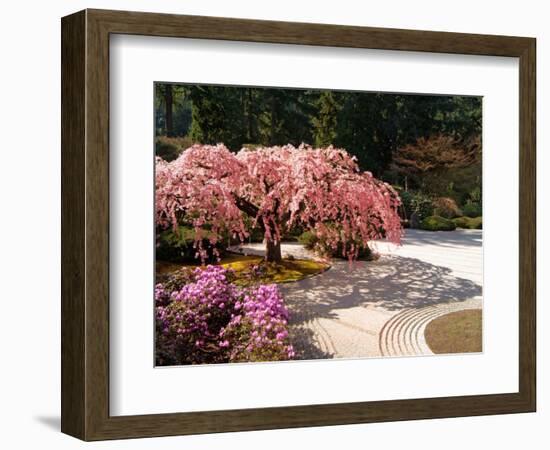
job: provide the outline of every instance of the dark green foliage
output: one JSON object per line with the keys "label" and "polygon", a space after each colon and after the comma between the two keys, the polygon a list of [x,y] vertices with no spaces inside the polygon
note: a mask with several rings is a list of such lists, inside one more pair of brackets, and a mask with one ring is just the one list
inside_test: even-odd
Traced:
{"label": "dark green foliage", "polygon": [[[245,224],[248,235],[245,242],[254,243],[262,243],[265,237],[265,233],[263,229],[259,226],[254,226],[254,219],[249,217],[250,216],[245,216],[244,219]],[[238,237],[233,240],[232,244],[237,245],[241,243]]]}
{"label": "dark green foliage", "polygon": [[309,111],[308,104],[307,91],[295,90],[265,89],[259,89],[258,95],[265,109],[260,115],[259,132],[259,140],[262,144],[271,146],[289,144],[298,145],[304,142],[311,142],[311,132],[308,113]]}
{"label": "dark green foliage", "polygon": [[458,205],[463,205],[470,200],[472,191],[477,192],[481,184],[482,167],[480,163],[476,163],[465,167],[442,169],[420,177],[420,184],[418,189],[427,194],[435,196],[443,196],[453,198]]}
{"label": "dark green foliage", "polygon": [[293,227],[292,229],[288,230],[285,231],[282,237],[283,242],[284,241],[298,241],[300,236],[302,235],[304,231],[302,227]]}
{"label": "dark green foliage", "polygon": [[181,153],[183,151],[193,145],[193,143],[189,138],[185,137],[174,137],[160,136],[155,139],[155,155],[160,157],[167,161],[171,161],[177,158]]}
{"label": "dark green foliage", "polygon": [[482,215],[482,207],[479,203],[475,203],[471,202],[464,205],[463,209],[463,213],[464,215],[472,218],[477,217]]}
{"label": "dark green foliage", "polygon": [[309,91],[253,88],[239,88],[220,86],[195,85],[188,88],[190,100],[192,104],[192,122],[189,132],[191,140],[205,144],[213,144],[224,143],[230,150],[237,151],[245,146],[270,145],[283,145],[288,144],[299,145],[303,142],[311,142],[312,138],[310,119],[314,110],[311,101]]}
{"label": "dark green foliage", "polygon": [[[400,147],[415,142],[419,138],[441,133],[452,136],[459,140],[481,133],[481,99],[476,97],[413,95],[338,91],[198,85],[172,85],[173,110],[172,119],[172,133],[179,136],[187,135],[195,142],[206,144],[223,143],[233,151],[239,151],[243,146],[299,144],[304,143],[321,146],[333,145],[344,148],[357,157],[361,169],[371,171],[376,177],[388,171],[394,152]],[[156,107],[157,134],[167,134],[166,119],[166,84],[156,84]],[[387,179],[394,183],[404,181]],[[438,191],[439,197],[446,194]]]}
{"label": "dark green foliage", "polygon": [[337,117],[340,107],[337,102],[334,93],[330,91],[323,91],[315,103],[317,110],[316,115],[312,118],[314,141],[315,145],[321,147],[327,146],[336,143],[337,127],[338,124]]}
{"label": "dark green foliage", "polygon": [[188,87],[181,85],[173,85],[161,83],[155,83],[155,127],[157,131],[156,135],[175,136],[183,136],[188,133],[191,123],[191,112],[192,104],[187,96],[188,92]]}
{"label": "dark green foliage", "polygon": [[247,239],[248,242],[256,243],[260,243],[264,241],[265,235],[264,231],[262,230],[258,227],[249,230],[249,235]]}
{"label": "dark green foliage", "polygon": [[[456,148],[475,146],[481,151],[481,97],[473,97],[391,94],[363,92],[201,85],[171,85],[158,83],[155,87],[155,104],[157,137],[156,154],[170,161],[192,143],[211,144],[224,143],[231,151],[238,151],[244,147],[253,149],[259,146],[310,144],[320,146],[334,145],[343,148],[356,157],[361,170],[368,170],[385,181],[403,186],[401,212],[405,226],[419,227],[422,220],[433,214],[451,217],[461,214],[458,209],[449,210],[432,204],[432,198],[447,197],[464,208],[464,215],[474,217],[481,216],[481,159],[460,166],[445,164],[438,166],[436,159],[417,173],[405,173],[394,164],[403,148],[416,145],[424,139],[430,142],[439,136],[449,139]],[[264,238],[261,230],[252,230],[252,241],[260,241]],[[166,102],[171,98],[173,103],[170,109]],[[167,118],[169,112],[172,117],[170,127]],[[441,149],[436,145],[435,156]],[[167,138],[167,134],[179,136]]]}
{"label": "dark green foliage", "polygon": [[189,88],[189,97],[192,103],[192,122],[189,135],[193,141],[212,145],[223,143],[231,149],[239,149],[245,138],[245,126],[242,113],[241,92],[230,87],[218,86],[208,86],[194,85]]}
{"label": "dark green foliage", "polygon": [[455,223],[451,220],[444,218],[440,216],[430,216],[421,221],[421,227],[423,230],[434,231],[451,231],[456,229]]}
{"label": "dark green foliage", "polygon": [[419,192],[406,192],[404,191],[399,193],[403,204],[405,219],[410,220],[413,215],[415,216],[417,221],[420,222],[425,218],[433,214],[433,206],[431,198]]}
{"label": "dark green foliage", "polygon": [[158,156],[167,161],[171,161],[175,159],[179,156],[180,152],[178,146],[173,143],[171,143],[167,137],[158,137],[155,141],[155,155]]}
{"label": "dark green foliage", "polygon": [[318,241],[318,239],[316,235],[311,231],[304,231],[298,238],[298,242],[302,245],[307,249],[312,250],[315,246]]}
{"label": "dark green foliage", "polygon": [[[157,260],[180,263],[200,263],[200,258],[196,257],[197,250],[194,246],[195,236],[195,229],[185,226],[179,226],[177,232],[171,229],[160,232],[157,237],[156,258]],[[207,250],[208,258],[208,262],[214,262],[216,258],[213,251],[215,247],[221,255],[224,250],[224,246],[221,242],[214,246],[208,240],[208,235],[202,241],[203,248]]]}
{"label": "dark green foliage", "polygon": [[482,229],[482,216],[478,217],[472,218],[465,216],[461,217],[460,217],[453,219],[453,221],[458,228],[469,229]]}
{"label": "dark green foliage", "polygon": [[[333,248],[327,244],[324,240],[319,238],[313,231],[307,231],[298,236],[298,242],[306,248],[310,250],[314,250],[324,256],[339,258],[346,258],[343,253],[343,245],[339,244],[336,249]],[[367,260],[371,260],[375,257],[369,246],[356,243],[360,248],[358,255],[358,259]]]}
{"label": "dark green foliage", "polygon": [[479,179],[478,182],[472,189],[468,194],[469,198],[469,202],[477,203],[481,205],[482,201],[482,187]]}
{"label": "dark green foliage", "polygon": [[[372,93],[344,92],[339,94],[342,107],[338,117],[339,125],[336,144],[357,156],[361,167],[379,176],[389,169],[393,155],[398,149],[419,139],[439,134],[449,135],[459,140],[465,140],[471,136],[479,134],[481,130],[481,99],[477,97],[462,98],[451,96],[407,95]],[[394,183],[401,183],[403,180],[388,180]]]}
{"label": "dark green foliage", "polygon": [[399,144],[400,110],[402,103],[400,96],[373,93],[343,92],[339,94],[342,107],[338,115],[337,135],[335,145],[344,148],[358,158],[358,163],[363,170],[369,170],[377,176],[389,167],[391,160],[392,154]]}

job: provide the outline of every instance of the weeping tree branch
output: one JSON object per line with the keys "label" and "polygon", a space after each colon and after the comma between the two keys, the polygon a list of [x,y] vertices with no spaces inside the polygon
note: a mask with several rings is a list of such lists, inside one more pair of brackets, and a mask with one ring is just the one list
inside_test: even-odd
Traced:
{"label": "weeping tree branch", "polygon": [[257,206],[245,199],[236,195],[234,195],[236,206],[242,211],[251,217],[256,218],[260,209]]}

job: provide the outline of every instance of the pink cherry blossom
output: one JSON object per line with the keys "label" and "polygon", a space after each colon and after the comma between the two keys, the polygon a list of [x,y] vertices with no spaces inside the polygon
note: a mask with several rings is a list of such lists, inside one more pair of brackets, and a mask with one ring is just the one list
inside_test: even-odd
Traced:
{"label": "pink cherry blossom", "polygon": [[[342,244],[344,254],[351,260],[356,258],[359,251],[358,241],[366,246],[370,241],[383,238],[399,244],[402,234],[402,228],[397,210],[402,200],[390,185],[377,179],[369,172],[360,172],[355,158],[342,149],[332,147],[314,148],[306,145],[260,148],[253,150],[243,149],[236,154],[230,152],[222,143],[216,146],[195,145],[187,149],[175,160],[169,163],[157,157],[156,168],[156,222],[159,227],[177,226],[183,217],[192,222],[196,232],[196,244],[199,254],[204,260],[205,252],[200,245],[206,235],[213,245],[224,230],[242,241],[247,237],[245,215],[251,217],[254,225],[261,228],[268,243],[279,244],[283,233],[295,226],[312,230],[334,248]],[[207,234],[205,226],[212,232]]]}

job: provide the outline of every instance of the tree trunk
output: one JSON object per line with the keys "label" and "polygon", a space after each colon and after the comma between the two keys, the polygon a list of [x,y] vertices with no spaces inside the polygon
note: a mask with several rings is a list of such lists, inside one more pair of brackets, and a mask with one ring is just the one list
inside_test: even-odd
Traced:
{"label": "tree trunk", "polygon": [[274,242],[276,241],[268,240],[266,238],[266,262],[281,262],[282,260],[281,245],[280,241]]}
{"label": "tree trunk", "polygon": [[247,103],[247,127],[248,131],[246,132],[248,133],[247,138],[248,142],[256,144],[255,132],[254,134],[253,132],[252,121],[253,120],[252,113],[252,88],[248,88]]}
{"label": "tree trunk", "polygon": [[166,133],[169,136],[173,136],[174,132],[173,131],[173,90],[171,85],[166,85],[164,94],[165,106]]}
{"label": "tree trunk", "polygon": [[277,144],[276,133],[276,125],[278,118],[277,119],[276,103],[276,99],[274,94],[272,94],[271,98],[271,102],[270,127],[270,145],[275,145]]}

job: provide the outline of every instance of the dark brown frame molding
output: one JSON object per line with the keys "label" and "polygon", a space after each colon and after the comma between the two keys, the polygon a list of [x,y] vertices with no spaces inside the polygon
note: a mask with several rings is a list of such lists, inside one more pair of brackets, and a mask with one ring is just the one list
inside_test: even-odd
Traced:
{"label": "dark brown frame molding", "polygon": [[[406,420],[526,412],[535,411],[536,405],[536,177],[536,135],[535,110],[536,40],[531,38],[296,23],[100,10],[86,10],[62,18],[62,376],[62,407],[61,428],[63,432],[85,440],[128,438]],[[254,409],[113,417],[109,415],[109,77],[109,34],[123,34],[377,49],[515,57],[519,58],[520,99],[518,109],[520,120],[519,157],[520,161],[519,212],[519,392],[487,395],[297,406]]]}

